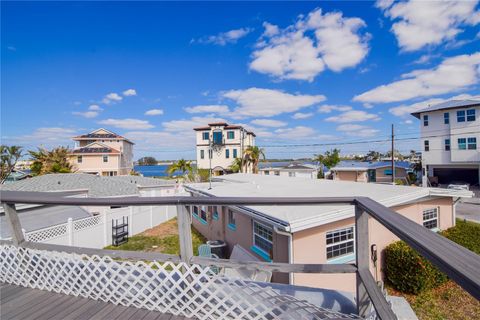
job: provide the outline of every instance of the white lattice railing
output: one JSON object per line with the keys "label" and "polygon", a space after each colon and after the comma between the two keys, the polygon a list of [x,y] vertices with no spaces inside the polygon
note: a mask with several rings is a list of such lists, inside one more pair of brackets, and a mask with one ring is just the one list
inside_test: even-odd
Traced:
{"label": "white lattice railing", "polygon": [[214,273],[207,267],[178,263],[154,261],[150,263],[115,260],[109,257],[92,256],[31,249],[6,245],[0,245],[0,282],[93,299],[130,307],[130,306],[172,314],[203,319],[324,319],[359,319],[354,315],[346,315],[316,306],[288,295],[278,293],[269,287],[262,287],[255,283],[233,278],[228,278]]}
{"label": "white lattice railing", "polygon": [[26,233],[26,240],[33,242],[41,242],[52,239],[67,235],[67,224],[60,224],[54,226],[41,229]]}
{"label": "white lattice railing", "polygon": [[73,221],[73,229],[76,231],[85,229],[91,227],[95,226],[101,223],[101,217],[100,215],[96,215],[96,216],[89,217]]}

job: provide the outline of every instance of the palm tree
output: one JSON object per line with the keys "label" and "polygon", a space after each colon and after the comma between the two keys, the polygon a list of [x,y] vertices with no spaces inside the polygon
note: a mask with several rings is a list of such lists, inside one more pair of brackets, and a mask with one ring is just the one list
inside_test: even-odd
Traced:
{"label": "palm tree", "polygon": [[247,163],[251,163],[252,165],[252,169],[253,173],[258,173],[258,166],[260,159],[261,158],[265,159],[265,154],[264,149],[260,148],[256,146],[250,146],[245,150],[244,155],[245,158]]}
{"label": "palm tree", "polygon": [[0,165],[1,169],[0,176],[0,184],[3,184],[5,180],[10,174],[14,168],[17,161],[22,155],[22,147],[13,145],[13,146],[0,145],[0,159],[1,157]]}
{"label": "palm tree", "polygon": [[186,173],[191,173],[193,170],[191,163],[191,161],[188,161],[184,159],[180,159],[168,167],[167,172],[170,176],[174,174],[177,171],[181,171],[183,176]]}
{"label": "palm tree", "polygon": [[69,151],[66,147],[59,147],[55,148],[50,151],[44,148],[38,148],[38,151],[28,151],[32,158],[33,162],[31,166],[31,171],[33,175],[42,175],[50,173],[69,173],[73,171],[72,166],[68,159]]}
{"label": "palm tree", "polygon": [[230,166],[230,170],[235,173],[237,173],[244,170],[242,170],[243,163],[242,158],[235,158]]}

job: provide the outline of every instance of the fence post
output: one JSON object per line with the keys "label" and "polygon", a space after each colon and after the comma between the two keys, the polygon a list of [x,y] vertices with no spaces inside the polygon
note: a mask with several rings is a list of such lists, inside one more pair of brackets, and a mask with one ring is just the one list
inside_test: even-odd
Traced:
{"label": "fence post", "polygon": [[177,216],[179,236],[180,248],[180,256],[183,262],[189,263],[191,258],[193,257],[193,252],[192,235],[191,230],[190,217],[184,205],[177,205]]}
{"label": "fence post", "polygon": [[74,234],[73,221],[71,217],[70,216],[67,220],[67,232],[68,242],[69,246],[73,246],[74,237],[73,232]]}
{"label": "fence post", "polygon": [[[369,272],[369,249],[368,226],[368,214],[356,205],[355,208],[355,228],[356,258],[357,270],[365,270]],[[370,300],[366,288],[357,271],[356,278],[356,295],[358,315],[363,318],[367,318],[370,308]]]}
{"label": "fence post", "polygon": [[24,242],[25,240],[24,234],[17,213],[15,204],[4,203],[3,206],[10,228],[14,245],[18,245]]}
{"label": "fence post", "polygon": [[150,206],[150,228],[153,228],[153,206]]}
{"label": "fence post", "polygon": [[134,207],[132,206],[128,207],[130,208],[129,212],[128,229],[129,236],[130,238],[133,234],[133,211]]}
{"label": "fence post", "polygon": [[103,209],[102,219],[103,223],[104,243],[104,247],[108,246],[108,214],[105,209],[104,211]]}

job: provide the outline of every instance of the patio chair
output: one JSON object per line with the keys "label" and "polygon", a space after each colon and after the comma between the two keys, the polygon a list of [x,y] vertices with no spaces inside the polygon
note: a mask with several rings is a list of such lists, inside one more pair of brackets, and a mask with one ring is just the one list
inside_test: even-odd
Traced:
{"label": "patio chair", "polygon": [[[219,259],[219,257],[215,254],[211,252],[211,248],[210,245],[206,244],[203,244],[198,247],[198,256],[208,258],[214,258]],[[220,271],[219,267],[213,266],[208,267],[214,272],[215,272],[217,275]]]}
{"label": "patio chair", "polygon": [[[245,279],[254,281],[263,282],[271,282],[272,272],[268,271],[254,271],[242,269],[224,268],[223,274],[228,277]],[[234,246],[230,259],[234,260],[247,261],[261,261],[247,250],[238,244]]]}

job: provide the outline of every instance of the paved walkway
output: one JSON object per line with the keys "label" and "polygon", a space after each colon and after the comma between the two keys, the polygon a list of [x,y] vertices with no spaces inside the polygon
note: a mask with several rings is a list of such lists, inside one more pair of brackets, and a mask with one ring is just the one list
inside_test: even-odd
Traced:
{"label": "paved walkway", "polygon": [[89,299],[71,296],[6,284],[0,282],[0,320],[16,319],[21,320],[25,319],[77,320],[96,319],[101,320],[105,319],[138,320],[183,320],[188,318],[182,317],[131,307],[118,306],[113,304]]}

